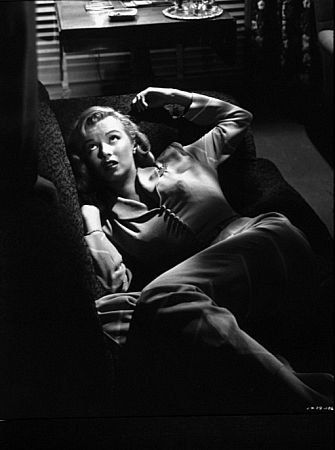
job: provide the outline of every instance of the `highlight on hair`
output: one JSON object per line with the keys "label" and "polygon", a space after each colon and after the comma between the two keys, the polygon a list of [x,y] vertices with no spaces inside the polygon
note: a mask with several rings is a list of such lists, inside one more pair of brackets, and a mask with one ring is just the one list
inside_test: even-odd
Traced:
{"label": "highlight on hair", "polygon": [[71,133],[67,145],[67,150],[74,174],[79,192],[90,192],[98,190],[97,181],[92,178],[86,165],[84,149],[85,138],[90,129],[97,123],[107,117],[110,116],[120,121],[129,137],[136,148],[134,156],[135,163],[137,167],[146,167],[154,165],[155,159],[153,155],[150,151],[150,143],[146,135],[140,131],[137,125],[131,120],[129,116],[121,113],[115,110],[111,107],[99,106],[92,106],[82,112],[77,120]]}

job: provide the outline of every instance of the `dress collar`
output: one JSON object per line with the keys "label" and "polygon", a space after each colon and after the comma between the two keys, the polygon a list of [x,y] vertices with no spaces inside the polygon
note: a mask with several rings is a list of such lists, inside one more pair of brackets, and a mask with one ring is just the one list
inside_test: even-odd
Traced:
{"label": "dress collar", "polygon": [[142,188],[152,193],[155,189],[159,180],[160,175],[159,174],[159,169],[155,166],[151,166],[153,167],[138,168],[137,171],[137,179]]}
{"label": "dress collar", "polygon": [[[144,193],[147,192],[151,197],[156,191],[157,199],[157,207],[159,207],[159,195],[156,190],[159,179],[166,169],[165,165],[161,163],[156,163],[156,165],[154,166],[137,169],[137,177],[136,181],[144,191]],[[146,203],[140,201],[118,197],[112,211],[117,215],[119,219],[131,219],[142,215],[148,212],[151,208],[148,207]]]}

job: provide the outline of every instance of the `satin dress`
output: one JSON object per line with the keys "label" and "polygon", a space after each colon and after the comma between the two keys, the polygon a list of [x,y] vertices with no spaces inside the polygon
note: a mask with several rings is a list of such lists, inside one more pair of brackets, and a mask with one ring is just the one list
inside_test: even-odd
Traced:
{"label": "satin dress", "polygon": [[[203,414],[239,411],[300,411],[316,403],[329,405],[329,396],[308,385],[275,354],[284,352],[292,345],[300,346],[298,333],[305,327],[310,303],[316,289],[316,272],[314,256],[304,235],[282,215],[275,212],[252,218],[239,216],[228,203],[218,182],[217,167],[234,151],[251,119],[251,115],[239,107],[195,93],[185,118],[210,129],[200,140],[184,147],[178,143],[171,144],[158,158],[156,166],[138,169],[137,180],[141,201],[118,198],[113,206],[110,217],[103,225],[104,233],[92,233],[86,239],[96,263],[97,272],[107,287],[113,270],[115,248],[130,265],[135,261],[146,284],[140,291],[121,293],[108,295],[96,301],[97,310],[106,336],[125,346],[126,368],[123,378],[132,398],[142,398],[136,405],[140,410],[143,403],[152,407],[152,413],[193,413],[199,407]],[[137,373],[136,382],[128,375]]]}

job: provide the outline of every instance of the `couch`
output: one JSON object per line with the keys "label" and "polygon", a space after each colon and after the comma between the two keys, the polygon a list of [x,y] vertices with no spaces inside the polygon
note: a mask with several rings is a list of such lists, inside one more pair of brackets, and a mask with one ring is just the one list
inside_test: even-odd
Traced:
{"label": "couch", "polygon": [[[122,396],[118,390],[118,368],[122,350],[114,343],[106,340],[94,307],[94,300],[105,293],[95,276],[91,259],[83,237],[83,227],[74,179],[67,155],[65,143],[74,120],[83,109],[94,104],[109,105],[127,114],[132,94],[60,100],[50,100],[46,88],[39,82],[39,124],[38,173],[55,184],[55,192],[41,192],[25,199],[18,199],[15,208],[5,204],[4,211],[7,225],[1,229],[1,245],[6,262],[6,271],[1,293],[6,305],[6,323],[4,332],[8,346],[7,380],[12,389],[3,391],[2,417],[9,418],[113,418],[114,422],[103,422],[103,429],[118,423],[122,429],[128,428],[118,415],[116,404]],[[220,169],[220,176],[225,178],[225,193],[235,209],[242,214],[252,216],[271,210],[285,213],[307,236],[318,258],[320,288],[313,318],[313,334],[308,331],[309,351],[305,356],[287,342],[288,353],[298,365],[332,371],[331,331],[332,267],[332,239],[326,227],[300,194],[288,184],[271,161],[257,157],[252,132],[250,128],[237,151]],[[177,140],[186,143],[203,131],[181,119],[172,119],[163,108],[134,118],[148,135],[156,156],[170,142]],[[313,434],[313,417],[303,415],[296,421],[301,436],[306,427]],[[255,441],[264,440],[264,416],[260,421],[262,432],[253,434]],[[234,102],[230,96],[217,92],[203,92]],[[142,418],[132,426],[138,440],[138,427]],[[140,439],[148,446],[150,431]],[[186,424],[195,430],[195,423],[184,417]],[[329,433],[329,424],[321,420],[321,427]],[[254,417],[244,429],[252,430]],[[187,435],[193,443],[198,431],[190,438],[190,430]],[[221,442],[216,432],[213,444]],[[164,420],[159,426],[167,426]],[[235,424],[235,436],[239,434]],[[274,421],[269,427],[275,429]]]}

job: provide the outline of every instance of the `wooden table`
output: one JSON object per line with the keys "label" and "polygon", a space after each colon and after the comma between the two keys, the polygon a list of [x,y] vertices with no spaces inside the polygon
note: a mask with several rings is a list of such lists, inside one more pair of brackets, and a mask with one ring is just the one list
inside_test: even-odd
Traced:
{"label": "wooden table", "polygon": [[[101,13],[92,13],[85,10],[86,1],[56,1],[56,7],[60,38],[61,73],[63,90],[69,90],[66,62],[66,54],[72,52],[99,50],[106,47],[111,52],[130,51],[132,55],[133,78],[138,81],[146,79],[150,83],[153,79],[149,49],[166,48],[176,46],[180,48],[185,45],[210,45],[223,58],[228,62],[232,62],[235,54],[236,26],[234,18],[228,13],[224,11],[221,15],[213,19],[197,20],[177,20],[168,18],[163,15],[162,11],[166,6],[154,6],[139,8],[135,20],[111,22],[108,17],[108,11]],[[114,7],[120,7],[119,1],[114,1]]]}

